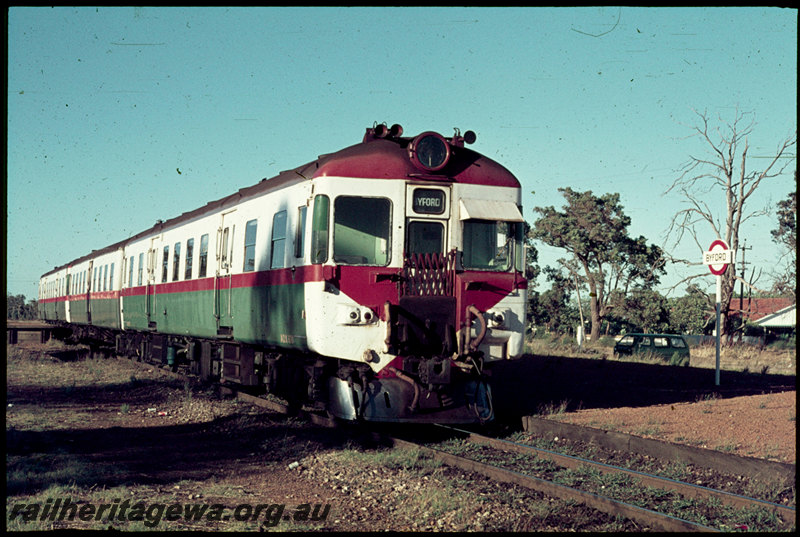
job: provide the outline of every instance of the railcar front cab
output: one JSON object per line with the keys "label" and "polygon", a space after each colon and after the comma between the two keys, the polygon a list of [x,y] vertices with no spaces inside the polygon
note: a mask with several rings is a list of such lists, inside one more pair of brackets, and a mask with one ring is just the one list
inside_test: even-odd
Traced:
{"label": "railcar front cab", "polygon": [[[328,273],[341,281],[352,267],[375,267],[365,284],[395,283],[380,309],[374,304],[347,312],[352,323],[382,321],[385,327],[384,355],[388,354],[392,360],[373,375],[364,376],[365,369],[345,368],[329,382],[330,411],[341,418],[389,421],[425,421],[448,422],[485,421],[493,418],[490,389],[483,372],[485,363],[521,355],[527,284],[524,276],[523,219],[518,204],[519,190],[485,184],[462,184],[449,175],[435,176],[448,164],[453,148],[475,140],[473,133],[447,140],[436,133],[423,133],[407,144],[410,161],[424,174],[404,181],[388,181],[386,198],[352,192],[316,197],[312,225],[312,263],[328,263]],[[398,197],[387,194],[399,185],[403,189]],[[328,252],[329,222],[332,222],[331,248]]]}

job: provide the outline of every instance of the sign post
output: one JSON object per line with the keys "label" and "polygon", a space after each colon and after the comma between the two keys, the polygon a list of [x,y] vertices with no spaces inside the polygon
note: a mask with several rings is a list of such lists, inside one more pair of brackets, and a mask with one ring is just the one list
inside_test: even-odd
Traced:
{"label": "sign post", "polygon": [[716,386],[720,386],[720,309],[722,285],[722,276],[725,272],[733,259],[733,252],[724,241],[718,239],[713,241],[708,251],[703,253],[703,263],[709,266],[710,272],[716,276],[716,326],[715,330],[716,342],[715,381]]}

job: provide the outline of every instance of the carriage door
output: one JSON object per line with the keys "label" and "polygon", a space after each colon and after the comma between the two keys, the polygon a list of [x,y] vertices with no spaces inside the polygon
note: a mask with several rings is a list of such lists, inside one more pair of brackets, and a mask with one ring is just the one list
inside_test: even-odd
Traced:
{"label": "carriage door", "polygon": [[93,260],[90,260],[86,273],[85,292],[85,303],[87,324],[92,324],[91,307],[91,292],[93,291],[91,283],[92,283]]}
{"label": "carriage door", "polygon": [[235,231],[235,224],[232,224],[234,209],[221,215],[220,225],[217,232],[216,250],[217,268],[215,275],[214,296],[214,311],[217,324],[217,335],[226,336],[232,335],[232,306],[232,291],[231,287],[232,273],[231,269],[233,262],[233,243]]}
{"label": "carriage door", "polygon": [[[119,327],[123,330],[125,326],[124,317],[124,305],[125,301],[123,295],[123,290],[126,286],[126,280],[127,282],[127,287],[130,288],[132,283],[133,276],[132,273],[133,259],[131,256],[130,260],[126,256],[128,252],[122,249],[123,254],[122,257],[122,269],[119,281],[120,290],[118,294],[118,307]],[[128,272],[128,265],[129,261],[131,266],[131,273]]]}
{"label": "carriage door", "polygon": [[70,298],[73,293],[72,287],[73,283],[73,277],[71,273],[72,267],[68,267],[68,272],[66,276],[65,299],[65,318],[66,322],[71,323],[71,316],[70,305],[71,301]]}
{"label": "carriage door", "polygon": [[156,244],[160,239],[161,235],[151,238],[150,247],[147,252],[147,266],[145,296],[144,307],[145,305],[145,312],[149,328],[156,328],[156,324],[152,317],[152,313],[155,308],[155,301],[156,263],[157,255]]}

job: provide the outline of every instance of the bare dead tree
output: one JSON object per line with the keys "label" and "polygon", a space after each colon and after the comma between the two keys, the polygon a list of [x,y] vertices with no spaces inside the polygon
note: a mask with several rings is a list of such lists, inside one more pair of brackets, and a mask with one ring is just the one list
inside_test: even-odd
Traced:
{"label": "bare dead tree", "polygon": [[[706,238],[709,227],[715,237],[724,240],[734,252],[739,246],[739,230],[743,222],[769,213],[770,207],[751,208],[753,204],[748,202],[763,182],[783,174],[791,160],[783,164],[779,163],[789,149],[796,144],[796,133],[784,139],[762,169],[749,170],[748,165],[748,136],[752,133],[755,122],[746,123],[744,114],[737,110],[733,122],[729,123],[718,117],[721,127],[711,130],[708,114],[695,111],[699,119],[693,133],[703,141],[708,154],[705,158],[690,156],[689,160],[682,168],[679,176],[665,193],[678,192],[688,205],[674,216],[667,231],[667,237],[675,237],[675,246],[688,235],[698,247],[698,259],[707,246],[700,244],[699,235],[701,226]],[[737,275],[734,267],[730,266],[723,276],[720,308],[721,312],[721,329],[725,331],[735,284],[738,280],[752,290],[762,291],[754,286],[754,282]],[[721,196],[725,201],[724,217],[718,218],[706,200],[713,195]],[[671,261],[690,265],[699,265],[698,261],[672,258]],[[679,284],[707,276],[709,272],[686,277]]]}

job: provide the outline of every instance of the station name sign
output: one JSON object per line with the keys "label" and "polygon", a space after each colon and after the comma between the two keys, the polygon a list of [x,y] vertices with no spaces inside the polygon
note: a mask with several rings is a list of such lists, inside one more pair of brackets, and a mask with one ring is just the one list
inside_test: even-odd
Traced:
{"label": "station name sign", "polygon": [[414,190],[413,199],[413,212],[420,214],[442,214],[445,210],[445,192],[437,189],[429,189],[419,188]]}
{"label": "station name sign", "polygon": [[715,251],[708,251],[703,253],[703,264],[710,265],[724,264],[728,264],[732,263],[732,250],[717,250]]}
{"label": "station name sign", "polygon": [[728,267],[728,265],[733,263],[734,251],[730,249],[726,242],[719,238],[711,243],[708,251],[703,252],[703,264],[708,265],[711,273],[717,276],[724,274]]}

